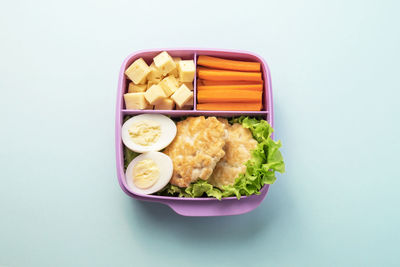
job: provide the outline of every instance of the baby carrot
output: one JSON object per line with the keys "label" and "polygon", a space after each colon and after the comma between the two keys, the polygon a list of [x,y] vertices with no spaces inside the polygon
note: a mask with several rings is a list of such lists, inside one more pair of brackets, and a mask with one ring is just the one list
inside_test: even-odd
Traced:
{"label": "baby carrot", "polygon": [[240,102],[238,103],[247,102],[261,102],[262,96],[262,91],[244,90],[199,90],[197,94],[197,98],[199,103],[204,103],[227,102]]}
{"label": "baby carrot", "polygon": [[200,85],[197,87],[199,91],[202,90],[223,90],[227,91],[234,90],[249,90],[262,91],[263,87],[263,85],[261,84],[242,84],[240,85]]}
{"label": "baby carrot", "polygon": [[246,71],[256,71],[256,72],[260,71],[260,63],[258,62],[250,62],[234,60],[229,60],[215,57],[207,56],[199,56],[197,63],[199,65],[208,67],[212,68],[229,70]]}
{"label": "baby carrot", "polygon": [[197,110],[215,110],[234,111],[258,111],[262,109],[262,103],[260,102],[251,102],[247,103],[207,103],[197,104]]}
{"label": "baby carrot", "polygon": [[226,80],[233,81],[262,81],[262,77],[261,72],[252,72],[230,71],[222,70],[208,69],[199,69],[198,72],[198,77],[201,79],[211,80],[218,81]]}

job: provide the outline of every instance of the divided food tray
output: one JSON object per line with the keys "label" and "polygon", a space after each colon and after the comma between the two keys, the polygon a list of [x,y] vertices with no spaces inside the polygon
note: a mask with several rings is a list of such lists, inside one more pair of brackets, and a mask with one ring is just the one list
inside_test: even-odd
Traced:
{"label": "divided food tray", "polygon": [[[200,116],[233,117],[241,115],[263,117],[273,128],[273,110],[272,93],[270,72],[267,63],[259,56],[251,52],[232,50],[218,49],[214,49],[178,48],[180,49],[155,49],[138,51],[129,55],[122,64],[119,76],[116,107],[115,134],[117,174],[119,183],[123,191],[129,196],[135,199],[162,203],[172,208],[176,213],[186,216],[218,216],[242,214],[250,211],[256,208],[262,201],[265,197],[269,189],[269,185],[264,185],[259,195],[243,196],[238,200],[236,197],[228,197],[221,200],[213,198],[188,198],[164,196],[152,195],[137,195],[131,192],[127,186],[125,178],[124,165],[123,144],[121,138],[121,130],[124,116],[151,113],[163,114],[171,117],[194,116]],[[125,109],[123,98],[124,93],[126,93],[129,81],[124,74],[125,70],[137,59],[142,57],[146,62],[150,63],[153,57],[163,51],[167,51],[172,57],[180,57],[183,59],[194,59],[195,65],[199,55],[205,55],[237,60],[253,61],[261,63],[261,70],[264,82],[263,95],[263,109],[260,111],[201,111],[196,109],[196,99],[197,91],[196,76],[194,80],[194,105],[193,110],[129,110]]]}

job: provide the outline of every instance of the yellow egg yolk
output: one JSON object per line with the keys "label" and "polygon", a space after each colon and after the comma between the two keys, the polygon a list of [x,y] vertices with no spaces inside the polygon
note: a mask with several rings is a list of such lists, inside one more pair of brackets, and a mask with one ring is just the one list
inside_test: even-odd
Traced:
{"label": "yellow egg yolk", "polygon": [[149,159],[145,159],[140,161],[134,166],[133,171],[133,181],[136,186],[141,189],[146,189],[152,186],[156,183],[160,176],[160,171],[157,165],[153,160]]}
{"label": "yellow egg yolk", "polygon": [[140,121],[133,124],[132,125],[129,130],[129,134],[133,141],[137,144],[144,146],[149,146],[157,142],[160,137],[161,133],[161,125],[153,121],[145,120],[144,121]]}

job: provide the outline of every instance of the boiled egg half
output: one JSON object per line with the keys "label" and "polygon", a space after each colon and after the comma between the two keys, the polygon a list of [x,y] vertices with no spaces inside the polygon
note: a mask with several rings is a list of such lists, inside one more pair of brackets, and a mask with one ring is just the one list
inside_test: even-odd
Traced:
{"label": "boiled egg half", "polygon": [[122,127],[122,141],[128,148],[135,152],[142,153],[152,151],[159,151],[167,146],[172,142],[176,135],[177,129],[175,123],[171,119],[164,115],[158,114],[144,114],[140,115],[134,116],[124,123]]}
{"label": "boiled egg half", "polygon": [[171,179],[173,171],[173,164],[171,158],[164,153],[151,151],[142,154],[133,159],[127,167],[125,175],[127,184],[131,192],[138,194],[151,194],[159,191],[165,187]]}

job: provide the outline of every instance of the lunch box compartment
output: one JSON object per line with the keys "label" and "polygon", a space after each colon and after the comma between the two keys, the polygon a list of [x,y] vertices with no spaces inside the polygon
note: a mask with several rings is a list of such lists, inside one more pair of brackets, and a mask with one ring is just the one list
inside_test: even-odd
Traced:
{"label": "lunch box compartment", "polygon": [[[142,57],[149,66],[153,61],[153,58],[162,51],[156,50],[158,51],[151,51],[144,51],[143,53],[133,54],[126,59],[126,64],[124,61],[125,68],[123,72],[136,60]],[[192,51],[186,50],[185,51],[171,50],[172,51],[167,50],[171,57],[179,57],[183,60],[194,60],[196,65],[196,53]],[[128,86],[130,81],[127,79],[123,79],[122,83],[123,93],[127,93],[128,91]],[[124,102],[122,98],[122,105],[123,109],[126,109]],[[196,104],[196,98],[194,93],[194,108]],[[196,77],[195,75],[194,86],[195,87],[196,85]],[[122,93],[122,97],[123,99],[123,95]],[[122,67],[121,70],[122,72]]]}
{"label": "lunch box compartment", "polygon": [[[121,137],[121,129],[124,117],[128,115],[151,114],[162,114],[172,117],[195,116],[201,116],[234,117],[243,115],[248,116],[262,117],[268,121],[273,128],[273,117],[272,92],[270,74],[267,64],[261,57],[249,52],[229,50],[205,49],[158,49],[156,50],[145,50],[136,52],[128,56],[123,63],[120,71],[117,95],[116,116],[116,134],[115,139],[116,151],[117,174],[119,183],[123,191],[128,195],[133,198],[141,200],[158,202],[170,206],[173,210],[179,214],[187,216],[213,216],[234,215],[248,212],[256,208],[265,197],[269,189],[269,185],[264,185],[259,195],[243,196],[239,200],[235,197],[224,198],[220,200],[213,198],[183,198],[166,196],[148,195],[137,195],[129,191],[125,179],[123,148]],[[263,111],[198,111],[196,108],[196,95],[197,93],[196,74],[194,82],[194,110],[126,110],[123,99],[123,94],[126,93],[129,81],[126,78],[124,73],[127,67],[137,59],[141,57],[149,64],[156,55],[162,51],[166,51],[173,57],[180,57],[183,59],[193,59],[196,63],[198,55],[203,55],[214,56],[229,59],[234,59],[260,62],[262,67],[262,73],[264,81],[263,107]]]}

